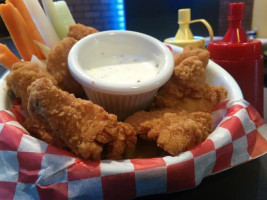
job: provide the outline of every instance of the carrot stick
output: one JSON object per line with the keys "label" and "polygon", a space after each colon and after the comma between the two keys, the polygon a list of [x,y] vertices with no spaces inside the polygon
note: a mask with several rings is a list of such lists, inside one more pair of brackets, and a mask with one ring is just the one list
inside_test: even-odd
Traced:
{"label": "carrot stick", "polygon": [[32,55],[36,55],[38,57],[43,57],[41,56],[40,55],[39,50],[32,39],[26,24],[19,12],[11,3],[8,3],[4,4],[0,4],[0,10],[1,16],[8,30],[17,49],[24,61],[30,61],[32,56]]}
{"label": "carrot stick", "polygon": [[[13,6],[18,9],[18,10],[25,22],[28,28],[30,34],[32,38],[32,40],[35,40],[43,44],[45,44],[45,43],[40,34],[31,17],[23,1],[24,0],[7,0],[4,2],[8,3],[12,3]],[[39,59],[44,58],[45,58],[41,51],[42,50],[39,50],[39,54],[43,56]]]}
{"label": "carrot stick", "polygon": [[17,62],[20,62],[20,59],[10,51],[10,49],[5,45],[0,43],[0,65],[1,65],[6,68],[10,70],[12,65]]}
{"label": "carrot stick", "polygon": [[41,43],[45,44],[40,34],[31,17],[23,1],[24,0],[6,0],[6,3],[12,3],[15,8],[17,8],[22,17],[26,23],[29,29],[32,36],[33,40],[36,40]]}

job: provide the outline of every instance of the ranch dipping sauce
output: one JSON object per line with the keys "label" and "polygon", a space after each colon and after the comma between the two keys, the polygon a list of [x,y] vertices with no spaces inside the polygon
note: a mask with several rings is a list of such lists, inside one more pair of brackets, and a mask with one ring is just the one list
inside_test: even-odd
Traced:
{"label": "ranch dipping sauce", "polygon": [[137,57],[133,58],[124,58],[124,56],[120,56],[120,58],[116,57],[114,57],[110,60],[109,65],[105,64],[108,62],[106,62],[102,66],[101,61],[100,61],[92,66],[88,66],[85,70],[86,73],[93,78],[96,79],[104,81],[107,83],[117,83],[126,84],[139,83],[147,80],[154,77],[159,72],[158,67],[158,66],[155,62],[142,60],[142,59]]}
{"label": "ranch dipping sauce", "polygon": [[122,121],[132,114],[140,110],[144,110],[150,106],[159,88],[169,80],[173,72],[174,62],[173,54],[166,45],[159,40],[145,34],[132,31],[122,30],[113,30],[111,31],[104,31],[88,35],[74,44],[68,55],[68,64],[71,75],[81,84],[88,98],[94,103],[104,108],[105,111],[117,115],[118,121]]}

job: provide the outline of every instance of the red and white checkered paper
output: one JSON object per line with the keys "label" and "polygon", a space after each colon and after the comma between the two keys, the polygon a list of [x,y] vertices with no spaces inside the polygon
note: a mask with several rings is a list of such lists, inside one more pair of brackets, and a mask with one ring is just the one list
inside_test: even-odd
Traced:
{"label": "red and white checkered paper", "polygon": [[111,160],[93,161],[86,161],[76,158],[73,154],[57,148],[35,138],[30,136],[24,128],[18,123],[19,115],[14,115],[11,111],[0,110],[0,199],[8,200],[13,199],[38,199],[42,200],[53,199],[63,200],[66,199],[102,199],[106,200],[113,199],[130,199],[141,196],[178,191],[195,187],[200,184],[203,178],[208,176],[241,164],[267,153],[267,126],[256,110],[243,100],[239,101],[225,101],[221,102],[213,113],[215,121],[216,128],[204,142],[187,151],[176,156],[169,156],[157,158],[145,159],[131,159],[116,161]]}

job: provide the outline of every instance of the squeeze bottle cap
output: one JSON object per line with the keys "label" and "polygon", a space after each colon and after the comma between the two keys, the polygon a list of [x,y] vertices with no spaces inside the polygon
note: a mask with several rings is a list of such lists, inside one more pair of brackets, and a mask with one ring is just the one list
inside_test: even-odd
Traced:
{"label": "squeeze bottle cap", "polygon": [[208,48],[210,55],[211,59],[216,60],[248,60],[258,58],[261,56],[261,51],[262,45],[260,41],[258,40],[247,39],[246,35],[242,28],[242,21],[244,14],[244,3],[230,3],[229,5],[228,16],[229,26],[227,31],[223,39],[215,41],[209,43]]}
{"label": "squeeze bottle cap", "polygon": [[233,3],[229,5],[228,10],[228,20],[243,20],[244,12],[244,3],[240,3],[242,2],[238,3]]}
{"label": "squeeze bottle cap", "polygon": [[166,38],[164,42],[175,45],[183,47],[189,45],[190,45],[196,48],[205,48],[205,42],[204,38],[200,37],[194,37],[190,29],[190,24],[193,23],[200,22],[204,24],[208,30],[210,37],[210,41],[214,40],[213,39],[213,31],[210,25],[206,20],[202,19],[191,20],[191,10],[187,8],[185,9],[179,9],[178,12],[178,20],[179,28],[174,38]]}
{"label": "squeeze bottle cap", "polygon": [[178,24],[190,24],[191,18],[191,14],[190,9],[181,9],[179,10],[178,11]]}

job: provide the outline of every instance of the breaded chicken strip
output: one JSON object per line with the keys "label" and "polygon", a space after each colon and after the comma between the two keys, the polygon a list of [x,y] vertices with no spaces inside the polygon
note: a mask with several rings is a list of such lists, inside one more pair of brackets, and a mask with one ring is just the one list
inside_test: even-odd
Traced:
{"label": "breaded chicken strip", "polygon": [[37,79],[45,77],[50,80],[53,84],[57,84],[57,81],[45,70],[41,68],[36,64],[32,62],[19,62],[12,65],[11,71],[6,78],[7,84],[10,89],[14,92],[15,96],[21,99],[21,105],[23,110],[25,110],[25,120],[23,126],[29,131],[31,135],[48,143],[54,145],[61,147],[65,147],[61,140],[49,130],[49,128],[40,121],[34,120],[29,116],[27,114],[27,109],[29,94],[27,90],[28,86]]}
{"label": "breaded chicken strip", "polygon": [[92,27],[87,26],[77,23],[79,24],[72,25],[69,27],[69,31],[67,36],[76,39],[74,40],[79,40],[88,35],[98,32],[98,30]]}
{"label": "breaded chicken strip", "polygon": [[173,74],[169,81],[160,89],[158,94],[155,99],[154,103],[158,108],[171,107],[179,107],[186,110],[190,112],[202,111],[207,112],[212,112],[216,105],[221,101],[227,97],[227,90],[220,86],[212,86],[206,83],[205,84],[206,76],[206,65],[208,62],[209,56],[209,52],[205,50],[198,49],[190,50],[189,48],[185,48],[184,52],[175,56],[175,65]]}
{"label": "breaded chicken strip", "polygon": [[6,78],[7,86],[14,92],[15,96],[21,99],[21,104],[24,109],[28,108],[27,107],[28,101],[28,97],[29,95],[27,91],[28,86],[33,82],[39,78],[46,77],[51,80],[53,84],[57,84],[56,80],[45,70],[41,68],[36,64],[32,62],[20,62],[13,64],[10,72]]}
{"label": "breaded chicken strip", "polygon": [[49,79],[43,78],[35,81],[28,89],[30,94],[28,108],[30,115],[34,118],[45,122],[67,145],[75,154],[85,159],[100,160],[103,149],[105,143],[107,147],[107,157],[113,159],[121,159],[124,151],[126,147],[134,147],[136,143],[136,133],[131,125],[124,123],[117,122],[117,118],[114,114],[109,114],[101,107],[89,101],[76,98],[74,95],[57,88],[53,84]]}
{"label": "breaded chicken strip", "polygon": [[183,110],[177,109],[164,109],[160,110],[146,112],[144,111],[138,112],[131,116],[127,118],[125,122],[129,123],[134,126],[138,133],[143,139],[148,140],[156,140],[157,145],[172,155],[176,155],[181,152],[185,151],[198,144],[205,140],[212,131],[212,117],[210,113],[200,112],[189,113]]}
{"label": "breaded chicken strip", "polygon": [[35,120],[29,116],[28,115],[22,125],[32,136],[41,140],[51,145],[58,147],[58,148],[67,149],[67,147],[66,145],[57,135],[53,134],[52,130],[50,130],[48,126],[40,121],[36,120]]}
{"label": "breaded chicken strip", "polygon": [[200,61],[202,62],[204,67],[206,67],[208,63],[210,55],[209,51],[203,50],[204,49],[195,48],[195,49],[191,46],[185,46],[182,53],[180,54],[176,54],[174,58],[175,64],[175,66],[179,65],[183,60],[189,57],[193,56],[197,56]]}
{"label": "breaded chicken strip", "polygon": [[69,51],[76,42],[76,40],[72,38],[68,37],[66,37],[55,45],[53,47],[49,52],[46,60],[47,68],[48,72],[57,80],[58,84],[59,87],[64,90],[74,94],[75,96],[80,97],[84,95],[84,91],[82,87],[72,76],[69,71],[68,66],[67,60]]}
{"label": "breaded chicken strip", "polygon": [[164,114],[167,113],[177,113],[183,111],[179,108],[162,108],[164,109],[160,109],[149,111],[139,111],[128,117],[126,119],[124,122],[131,124],[135,129],[138,134],[143,138],[146,139],[146,133],[145,135],[141,135],[140,127],[140,123],[141,124],[146,121],[150,121],[150,120],[163,117]]}

